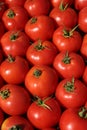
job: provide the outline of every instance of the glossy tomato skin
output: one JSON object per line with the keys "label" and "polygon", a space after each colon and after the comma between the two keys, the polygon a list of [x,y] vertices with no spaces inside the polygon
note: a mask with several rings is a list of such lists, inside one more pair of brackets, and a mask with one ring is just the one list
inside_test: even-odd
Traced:
{"label": "glossy tomato skin", "polygon": [[30,19],[29,20],[26,24],[25,27],[25,31],[26,33],[32,41],[34,41],[39,40],[39,39],[43,41],[48,40],[50,40],[52,37],[54,31],[56,27],[56,25],[54,21],[51,17],[44,15],[39,15],[41,16],[37,16],[33,17]]}
{"label": "glossy tomato skin", "polygon": [[25,118],[21,116],[9,116],[11,117],[7,117],[3,122],[1,128],[1,130],[8,130],[14,127],[15,126],[20,126],[18,127],[23,129],[21,130],[34,130],[34,129],[30,122]]}
{"label": "glossy tomato skin", "polygon": [[85,104],[85,103],[87,100],[87,88],[85,84],[79,80],[77,79],[71,78],[68,78],[61,80],[58,85],[56,89],[55,95],[58,100],[59,102],[60,100],[61,105],[66,108],[73,108],[80,107]]}
{"label": "glossy tomato skin", "polygon": [[63,51],[59,53],[55,58],[53,64],[54,68],[56,69],[59,74],[61,78],[73,78],[71,77],[80,78],[82,76],[85,68],[85,63],[81,55],[77,54],[78,53],[72,52],[68,53],[67,51]]}
{"label": "glossy tomato skin", "polygon": [[[14,6],[16,7],[13,6],[11,7],[6,10],[5,11],[2,17],[3,23],[4,23],[7,30],[11,30],[15,29],[16,31],[16,29],[21,30],[23,30],[25,26],[26,22],[27,22],[29,17],[27,12],[23,7],[19,6]],[[21,25],[20,23],[21,20]]]}
{"label": "glossy tomato skin", "polygon": [[26,0],[5,0],[5,2],[8,8],[14,6],[20,6],[24,7],[24,4]]}
{"label": "glossy tomato skin", "polygon": [[4,33],[1,39],[1,46],[3,51],[5,55],[6,56],[10,55],[9,54],[13,56],[13,57],[17,56],[21,56],[25,57],[27,49],[30,45],[30,43],[28,42],[30,42],[29,38],[26,34],[25,32],[18,30],[12,30],[10,31],[6,31],[8,32]]}
{"label": "glossy tomato skin", "polygon": [[25,78],[26,75],[29,69],[29,65],[26,59],[23,58],[19,56],[16,56],[16,57],[12,59],[12,57],[10,56],[4,60],[1,64],[0,69],[0,73],[3,79],[8,83],[16,84],[20,84],[24,82]]}
{"label": "glossy tomato skin", "polygon": [[5,117],[4,113],[0,107],[0,128],[3,122]]}
{"label": "glossy tomato skin", "polygon": [[[29,105],[30,107],[31,101],[30,96],[27,90],[22,86],[11,84],[7,84],[3,86],[0,90],[1,93],[0,98],[0,104],[1,108],[6,114],[11,115],[21,115],[27,112]],[[4,94],[7,93],[7,95]],[[20,103],[20,108],[19,106]]]}
{"label": "glossy tomato skin", "polygon": [[52,127],[56,125],[59,121],[61,115],[61,111],[60,106],[56,99],[54,98],[50,99],[49,99],[44,102],[47,106],[48,104],[49,110],[48,108],[44,108],[44,106],[42,106],[38,105],[38,102],[33,102],[30,106],[27,112],[27,116],[28,118],[31,122],[36,128],[41,129]]}
{"label": "glossy tomato skin", "polygon": [[78,130],[76,129],[81,130],[83,130],[84,127],[84,130],[87,130],[87,117],[86,119],[81,117],[80,117],[78,113],[79,113],[79,108],[75,108],[71,109],[67,109],[62,113],[59,124],[61,130]]}
{"label": "glossy tomato skin", "polygon": [[57,25],[57,27],[61,26],[70,28],[74,27],[77,23],[77,17],[78,19],[76,11],[72,8],[68,7],[65,9],[61,9],[58,7],[54,7],[56,8],[53,8],[50,12],[49,16],[53,18],[55,21]]}
{"label": "glossy tomato skin", "polygon": [[87,1],[85,0],[75,0],[74,4],[75,8],[75,9],[80,10],[87,6]]}
{"label": "glossy tomato skin", "polygon": [[35,95],[42,98],[42,97],[46,97],[52,95],[55,91],[56,87],[58,83],[58,76],[56,71],[54,71],[56,70],[48,66],[44,65],[34,65],[28,72],[25,78],[25,85],[26,87],[33,96],[35,96]]}
{"label": "glossy tomato skin", "polygon": [[26,56],[30,63],[31,61],[31,64],[36,65],[52,65],[53,62],[56,55],[57,55],[58,51],[55,45],[50,41],[44,41],[42,42],[41,40],[37,40],[39,41],[36,41],[28,47],[26,54]]}
{"label": "glossy tomato skin", "polygon": [[78,14],[78,22],[80,30],[84,32],[85,33],[87,33],[87,7],[86,7],[82,9],[81,9]]}
{"label": "glossy tomato skin", "polygon": [[28,13],[30,17],[41,15],[48,15],[51,9],[51,4],[49,0],[36,0],[30,1],[32,0],[26,0],[25,4],[24,5],[24,6]]}
{"label": "glossy tomato skin", "polygon": [[64,51],[68,50],[70,52],[74,51],[72,52],[78,52],[80,50],[82,43],[82,39],[83,41],[81,34],[79,33],[80,32],[75,30],[72,32],[73,29],[69,28],[65,28],[61,26],[59,27],[54,31],[52,39],[53,42],[56,46],[59,51]]}

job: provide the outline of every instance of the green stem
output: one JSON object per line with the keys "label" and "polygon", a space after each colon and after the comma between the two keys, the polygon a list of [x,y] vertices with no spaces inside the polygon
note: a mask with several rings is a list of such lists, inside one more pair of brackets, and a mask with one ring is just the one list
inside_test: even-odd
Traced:
{"label": "green stem", "polygon": [[62,61],[63,62],[66,64],[70,64],[71,60],[71,57],[69,57],[68,51],[67,51]]}
{"label": "green stem", "polygon": [[15,61],[15,58],[10,55],[8,55],[8,60],[10,63]]}
{"label": "green stem", "polygon": [[59,9],[62,11],[66,10],[68,6],[68,4],[65,5],[63,4],[63,0],[62,0],[59,6]]}
{"label": "green stem", "polygon": [[13,126],[8,130],[22,130],[22,129],[19,125],[15,125]]}
{"label": "green stem", "polygon": [[83,107],[82,107],[78,113],[78,115],[82,118],[87,119],[87,108]]}
{"label": "green stem", "polygon": [[2,96],[2,99],[7,99],[10,95],[10,90],[8,89],[4,89],[6,90],[1,90],[0,93],[1,98]]}
{"label": "green stem", "polygon": [[42,73],[42,71],[38,69],[36,69],[33,74],[36,78],[40,77]]}
{"label": "green stem", "polygon": [[44,49],[46,47],[42,45],[42,41],[40,40],[38,40],[38,43],[35,47],[36,50],[39,51]]}
{"label": "green stem", "polygon": [[34,17],[30,19],[30,22],[31,24],[36,23],[37,19],[38,18]]}
{"label": "green stem", "polygon": [[9,18],[14,18],[15,14],[13,10],[10,9],[7,15]]}

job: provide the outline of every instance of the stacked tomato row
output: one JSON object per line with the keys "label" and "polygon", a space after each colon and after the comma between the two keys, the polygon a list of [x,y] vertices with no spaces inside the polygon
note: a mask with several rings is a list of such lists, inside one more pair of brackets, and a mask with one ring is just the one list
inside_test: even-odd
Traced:
{"label": "stacked tomato row", "polygon": [[3,130],[87,130],[87,1],[85,0],[0,0],[0,129]]}

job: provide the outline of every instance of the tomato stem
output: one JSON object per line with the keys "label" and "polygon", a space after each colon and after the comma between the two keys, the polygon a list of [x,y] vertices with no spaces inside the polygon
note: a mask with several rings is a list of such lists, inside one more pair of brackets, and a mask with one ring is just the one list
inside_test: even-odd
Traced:
{"label": "tomato stem", "polygon": [[59,9],[62,11],[66,10],[68,6],[68,4],[65,5],[63,4],[63,0],[62,0],[59,6]]}
{"label": "tomato stem", "polygon": [[72,57],[69,57],[68,51],[67,51],[62,61],[63,62],[66,64],[70,64],[71,58]]}
{"label": "tomato stem", "polygon": [[7,15],[9,18],[14,18],[15,14],[13,10],[10,9]]}
{"label": "tomato stem", "polygon": [[42,73],[42,71],[38,69],[36,69],[33,74],[34,76],[38,78]]}
{"label": "tomato stem", "polygon": [[34,17],[30,19],[30,23],[32,24],[36,22],[38,20],[36,19],[38,18]]}
{"label": "tomato stem", "polygon": [[43,50],[45,48],[42,44],[42,41],[40,40],[38,40],[38,43],[35,47],[35,49],[39,51],[39,50]]}
{"label": "tomato stem", "polygon": [[87,119],[87,109],[84,107],[82,107],[78,113],[78,115],[82,118]]}
{"label": "tomato stem", "polygon": [[7,99],[10,95],[10,90],[8,89],[4,89],[6,90],[1,90],[0,93],[1,98],[2,96],[2,99]]}
{"label": "tomato stem", "polygon": [[19,125],[15,125],[13,126],[8,130],[22,130],[22,129]]}

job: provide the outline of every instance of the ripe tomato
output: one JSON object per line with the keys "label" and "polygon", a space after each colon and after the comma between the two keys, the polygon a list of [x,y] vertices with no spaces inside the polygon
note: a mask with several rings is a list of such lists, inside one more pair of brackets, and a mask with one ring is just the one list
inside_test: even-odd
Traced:
{"label": "ripe tomato", "polygon": [[75,2],[74,3],[75,9],[80,10],[84,8],[85,7],[87,7],[87,1],[85,0],[74,0]]}
{"label": "ripe tomato", "polygon": [[53,18],[55,21],[58,27],[61,26],[72,28],[73,27],[77,24],[77,17],[78,19],[77,14],[76,12],[73,8],[69,7],[66,8],[66,4],[65,6],[61,5],[58,7],[56,7],[51,10],[49,16]]}
{"label": "ripe tomato", "polygon": [[85,104],[85,103],[87,100],[87,88],[84,84],[84,83],[77,79],[73,78],[69,78],[69,79],[67,78],[65,79],[63,79],[63,80],[59,82],[58,86],[57,86],[55,94],[57,99],[58,99],[59,102],[60,100],[61,105],[66,108],[71,108],[80,107]]}
{"label": "ripe tomato", "polygon": [[26,75],[25,80],[25,85],[26,87],[32,95],[40,97],[45,97],[49,96],[54,93],[58,83],[58,76],[55,70],[52,68],[48,66],[44,65],[36,65],[32,67],[31,68]]}
{"label": "ripe tomato", "polygon": [[85,33],[87,33],[87,7],[85,7],[79,11],[78,16],[78,22],[80,30],[84,32]]}
{"label": "ripe tomato", "polygon": [[87,64],[84,71],[84,72],[82,76],[82,78],[83,82],[87,85]]}
{"label": "ripe tomato", "polygon": [[30,17],[34,16],[43,15],[48,15],[51,9],[51,4],[49,0],[32,0],[34,1],[30,0],[26,0],[25,5],[24,3],[24,7],[27,11]]}
{"label": "ripe tomato", "polygon": [[23,83],[25,79],[25,77],[29,69],[29,65],[26,59],[23,58],[19,56],[17,56],[14,58],[10,56],[7,56],[9,57],[5,59],[1,64],[0,69],[0,73],[2,77],[7,83],[18,84]]}
{"label": "ripe tomato", "polygon": [[54,20],[50,17],[45,15],[39,15],[41,16],[36,16],[29,19],[30,20],[26,23],[25,27],[25,31],[26,33],[32,41],[35,41],[41,39],[42,41],[49,40],[52,38],[53,33],[55,29],[55,24]]}
{"label": "ripe tomato", "polygon": [[51,98],[47,97],[49,98],[43,99],[44,100],[39,99],[35,102],[32,103],[28,109],[27,114],[28,119],[29,119],[34,126],[39,129],[42,129],[52,127],[56,125],[59,121],[61,115],[61,111],[60,106],[58,102],[55,98]]}
{"label": "ripe tomato", "polygon": [[[0,42],[1,40],[1,39],[5,32],[5,27],[2,21],[0,21]],[[0,46],[1,46],[1,45],[0,44]]]}
{"label": "ripe tomato", "polygon": [[26,0],[5,0],[5,2],[8,8],[14,6],[20,6],[24,7],[24,4]]}
{"label": "ripe tomato", "polygon": [[79,33],[80,32],[75,30],[77,26],[72,29],[68,28],[66,28],[59,26],[61,27],[59,27],[54,31],[52,39],[53,39],[53,43],[55,44],[59,51],[64,51],[68,50],[69,52],[73,52],[71,51],[75,52],[79,51],[81,47],[82,43],[82,39],[83,41],[81,34]]}
{"label": "ripe tomato", "polygon": [[61,130],[84,130],[82,129],[87,130],[87,119],[86,115],[87,113],[87,109],[83,107],[81,108],[66,109],[63,113],[62,113],[59,124]]}
{"label": "ripe tomato", "polygon": [[2,16],[4,12],[6,9],[6,5],[4,0],[0,0],[0,19],[2,19]]}
{"label": "ripe tomato", "polygon": [[59,74],[61,78],[73,78],[71,77],[80,78],[82,76],[85,68],[85,64],[83,59],[82,56],[74,52],[69,52],[68,54],[68,51],[63,51],[59,53],[55,58],[53,64],[54,68],[56,69]]}
{"label": "ripe tomato", "polygon": [[0,76],[0,89],[5,83],[5,82],[1,75]]}
{"label": "ripe tomato", "polygon": [[10,31],[6,31],[8,32],[4,33],[1,39],[1,45],[2,49],[4,52],[5,56],[8,56],[9,54],[13,56],[13,57],[18,56],[25,56],[26,54],[27,48],[28,48],[30,44],[29,41],[30,41],[28,35],[27,37],[26,33],[19,30],[12,30]]}
{"label": "ripe tomato", "polygon": [[1,128],[1,130],[15,130],[13,129],[18,130],[34,130],[34,129],[30,122],[25,118],[21,116],[9,116],[11,117],[7,117],[3,122]]}
{"label": "ripe tomato", "polygon": [[31,101],[30,96],[26,89],[22,86],[11,84],[7,84],[3,86],[0,90],[0,106],[1,108],[6,114],[11,115],[20,115],[26,113],[28,108],[30,105]]}
{"label": "ripe tomato", "polygon": [[26,56],[29,61],[30,62],[34,65],[38,65],[36,64],[41,65],[52,65],[54,59],[57,54],[58,51],[55,45],[50,41],[44,41],[42,42],[41,40],[37,40],[39,41],[36,41],[31,45],[28,47],[26,54]]}
{"label": "ripe tomato", "polygon": [[4,117],[5,119],[4,113],[0,107],[0,128],[2,124],[2,122],[4,121]]}
{"label": "ripe tomato", "polygon": [[16,7],[13,6],[11,7],[6,10],[5,11],[2,17],[3,23],[4,23],[7,30],[11,30],[16,29],[23,30],[27,21],[28,21],[28,13],[27,12],[23,7],[19,6],[14,6]]}

